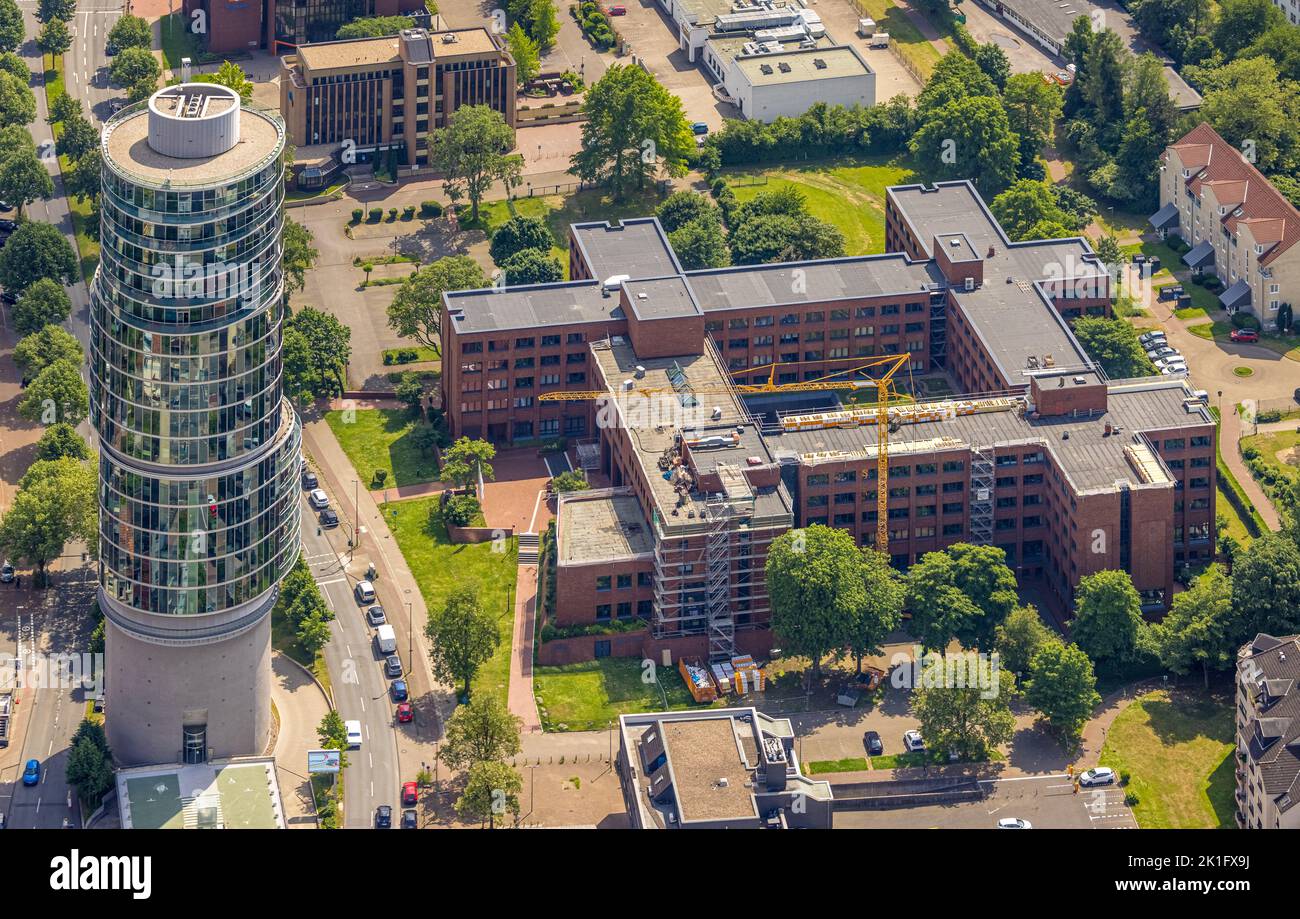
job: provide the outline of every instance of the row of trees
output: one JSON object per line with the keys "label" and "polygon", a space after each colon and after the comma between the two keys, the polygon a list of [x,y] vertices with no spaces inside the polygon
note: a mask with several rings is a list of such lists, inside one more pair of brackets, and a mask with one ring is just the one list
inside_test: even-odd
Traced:
{"label": "row of trees", "polygon": [[[904,609],[912,614],[908,631],[926,651],[944,655],[954,642],[970,652],[999,653],[1006,673],[998,679],[998,693],[991,697],[979,687],[928,686],[918,678],[911,703],[927,739],[933,746],[975,758],[1009,739],[1013,721],[1007,704],[1018,690],[1061,738],[1073,743],[1099,699],[1093,664],[1081,646],[1063,642],[1042,625],[1036,609],[1019,605],[1015,577],[997,547],[959,544],[925,555],[904,575],[892,568],[886,555],[873,549],[859,549],[846,531],[816,525],[779,536],[770,547],[765,573],[772,607],[772,629],[784,650],[811,658],[815,679],[827,654],[854,658],[860,671],[863,657],[881,654],[887,636],[899,627]],[[1012,673],[1021,676],[1019,691]]]}
{"label": "row of trees", "polygon": [[283,580],[273,613],[275,617],[287,622],[293,627],[297,643],[311,660],[330,640],[329,622],[335,618],[334,613],[324,599],[306,561],[300,553],[293,567]]}
{"label": "row of trees", "polygon": [[540,72],[540,59],[554,44],[560,27],[554,0],[509,0],[505,11],[512,23],[506,34],[506,43],[516,64],[518,84],[522,86],[532,81]]}

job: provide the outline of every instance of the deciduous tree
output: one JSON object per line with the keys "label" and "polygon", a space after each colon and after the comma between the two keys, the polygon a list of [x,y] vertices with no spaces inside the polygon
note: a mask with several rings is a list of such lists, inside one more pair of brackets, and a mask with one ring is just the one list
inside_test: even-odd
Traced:
{"label": "deciduous tree", "polygon": [[1075,618],[1071,624],[1071,635],[1080,648],[1095,662],[1104,661],[1123,662],[1134,658],[1144,624],[1141,613],[1141,601],[1128,573],[1121,570],[1108,569],[1083,577],[1075,591]]}
{"label": "deciduous tree", "polygon": [[411,338],[424,345],[437,349],[440,345],[439,333],[443,292],[486,288],[491,283],[477,262],[469,256],[447,256],[417,270],[404,280],[387,311],[389,328],[402,337]]}
{"label": "deciduous tree", "polygon": [[468,769],[479,763],[500,761],[519,754],[522,719],[510,713],[495,695],[485,694],[473,699],[469,704],[458,707],[448,722],[440,750],[440,759],[453,769]]}
{"label": "deciduous tree", "polygon": [[1030,660],[1028,677],[1023,688],[1025,701],[1041,714],[1057,735],[1071,743],[1077,740],[1095,708],[1102,700],[1096,689],[1096,680],[1092,662],[1084,651],[1074,644],[1066,644],[1053,637],[1040,645]]}
{"label": "deciduous tree", "polygon": [[475,590],[467,586],[460,586],[452,592],[442,610],[430,616],[426,625],[426,634],[430,642],[430,656],[435,677],[442,682],[461,684],[463,697],[468,698],[472,679],[482,665],[492,657],[501,641],[494,617],[483,609]]}
{"label": "deciduous tree", "polygon": [[480,200],[495,182],[503,182],[508,188],[518,184],[523,158],[510,152],[515,147],[515,135],[499,112],[485,105],[469,105],[457,109],[446,122],[446,127],[432,132],[432,164],[444,174],[447,185],[455,188],[471,203],[471,220],[478,221]]}
{"label": "deciduous tree", "polygon": [[43,278],[30,285],[19,298],[10,313],[17,331],[21,336],[40,331],[45,325],[60,325],[71,316],[71,300],[61,284],[47,278]]}
{"label": "deciduous tree", "polygon": [[772,610],[771,627],[785,652],[808,657],[812,660],[814,677],[820,677],[821,660],[834,649],[851,647],[867,601],[863,557],[850,534],[842,530],[814,525],[801,530],[791,530],[776,538],[770,546],[765,569]]}

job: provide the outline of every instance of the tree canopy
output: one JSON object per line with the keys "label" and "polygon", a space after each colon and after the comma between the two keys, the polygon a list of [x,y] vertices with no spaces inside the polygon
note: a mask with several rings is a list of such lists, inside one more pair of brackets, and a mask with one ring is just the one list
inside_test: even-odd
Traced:
{"label": "tree canopy", "polygon": [[453,590],[442,610],[430,615],[425,630],[430,642],[429,652],[434,675],[440,682],[461,684],[463,696],[469,697],[471,681],[481,666],[491,658],[500,643],[495,618],[483,610],[475,589],[463,585]]}
{"label": "tree canopy", "polygon": [[1132,659],[1137,652],[1139,637],[1144,627],[1139,596],[1128,573],[1121,570],[1107,569],[1082,577],[1075,592],[1075,618],[1071,625],[1071,634],[1075,642],[1094,662],[1103,661],[1123,662]]}
{"label": "tree canopy", "polygon": [[434,131],[431,136],[431,163],[444,174],[447,193],[455,200],[466,197],[471,205],[471,220],[478,221],[480,201],[495,182],[503,182],[508,188],[517,185],[522,167],[522,156],[509,152],[515,147],[515,133],[498,112],[486,105],[468,105],[458,109],[446,120],[446,127]]}
{"label": "tree canopy", "polygon": [[443,292],[484,288],[490,285],[489,279],[475,260],[468,256],[447,256],[417,270],[404,280],[387,311],[388,327],[404,338],[410,338],[429,347],[438,348],[442,297]]}
{"label": "tree canopy", "polygon": [[777,537],[770,545],[765,570],[772,610],[771,627],[784,652],[811,657],[814,675],[820,675],[821,661],[830,651],[852,645],[867,599],[863,556],[848,532],[819,525],[813,525],[801,530],[791,530]]}
{"label": "tree canopy", "polygon": [[8,242],[0,251],[0,284],[10,293],[20,293],[42,278],[48,278],[66,285],[74,283],[80,277],[77,258],[70,244],[57,227],[47,223],[35,221],[23,221],[10,237]]}
{"label": "tree canopy", "polygon": [[283,356],[285,392],[305,404],[320,398],[329,398],[341,394],[346,387],[345,370],[351,354],[350,329],[331,314],[309,307],[305,307],[285,320]]}
{"label": "tree canopy", "polygon": [[11,312],[16,331],[21,335],[27,335],[39,331],[47,325],[60,325],[71,316],[72,303],[62,285],[48,278],[42,278],[27,288],[19,298]]}
{"label": "tree canopy", "polygon": [[669,176],[685,175],[687,156],[695,149],[694,137],[687,122],[680,98],[664,88],[653,75],[638,66],[615,64],[587,91],[584,107],[587,118],[582,127],[582,149],[571,158],[571,171],[584,181],[608,184],[615,199],[622,201],[633,187],[640,189],[662,169]]}

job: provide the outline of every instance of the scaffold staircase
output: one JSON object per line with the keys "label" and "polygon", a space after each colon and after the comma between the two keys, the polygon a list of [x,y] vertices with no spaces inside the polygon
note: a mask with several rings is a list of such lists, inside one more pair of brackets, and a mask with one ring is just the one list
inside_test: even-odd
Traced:
{"label": "scaffold staircase", "polygon": [[972,543],[987,544],[993,539],[994,518],[994,493],[995,475],[992,448],[973,448],[971,453],[970,496],[970,535]]}
{"label": "scaffold staircase", "polygon": [[706,549],[709,653],[710,663],[730,660],[735,654],[735,628],[730,606],[730,505],[722,500],[708,503],[708,529]]}

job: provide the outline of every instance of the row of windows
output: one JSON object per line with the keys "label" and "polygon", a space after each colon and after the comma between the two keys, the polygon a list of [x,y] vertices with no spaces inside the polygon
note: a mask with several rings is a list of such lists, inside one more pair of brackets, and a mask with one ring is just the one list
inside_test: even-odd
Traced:
{"label": "row of windows", "polygon": [[747,317],[738,317],[727,320],[707,320],[704,329],[708,332],[718,332],[725,328],[733,330],[774,326],[793,326],[802,323],[823,323],[828,319],[833,322],[874,318],[878,316],[900,315],[900,311],[910,314],[920,314],[925,312],[924,304],[913,302],[901,307],[897,304],[888,304],[878,308],[870,306],[858,307],[852,310],[845,308],[839,308],[826,311],[809,311],[801,315],[797,313],[787,313],[777,317],[770,315],[755,317],[751,319]]}

